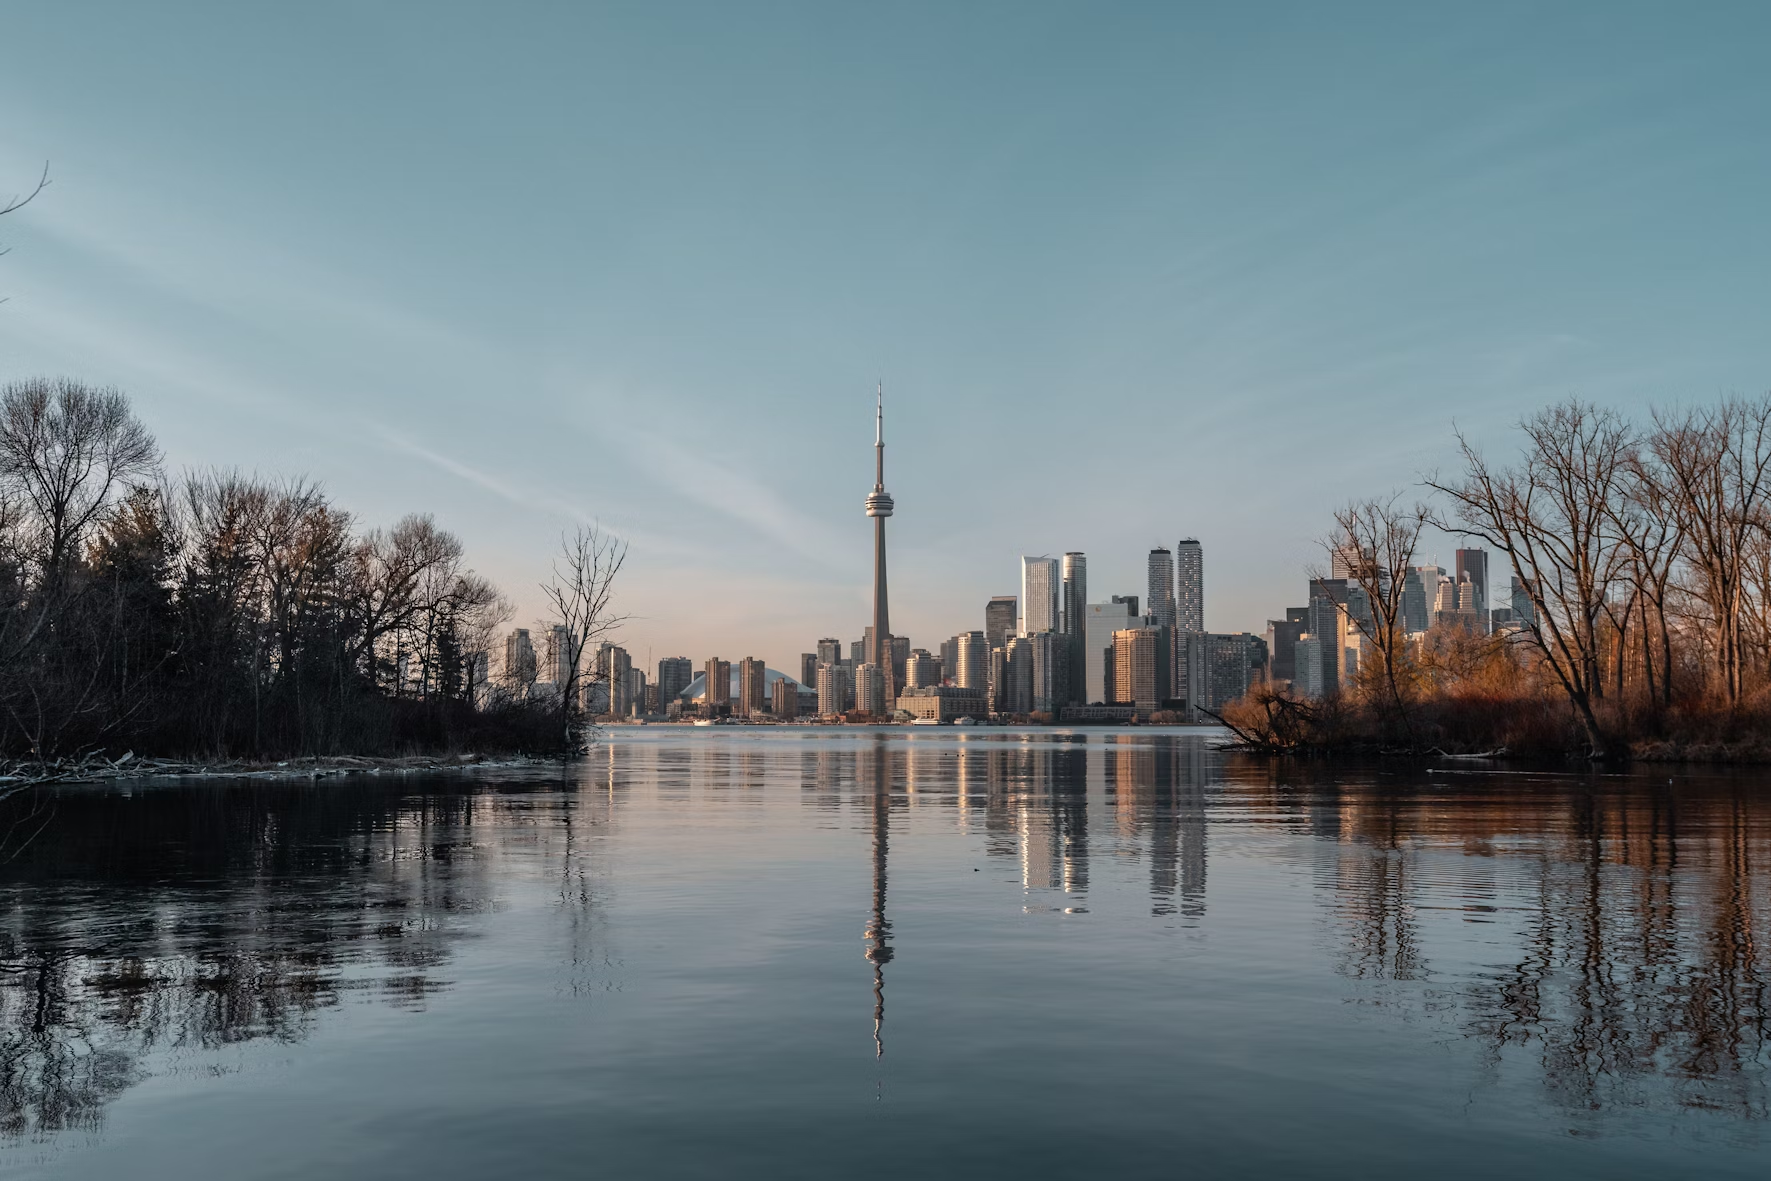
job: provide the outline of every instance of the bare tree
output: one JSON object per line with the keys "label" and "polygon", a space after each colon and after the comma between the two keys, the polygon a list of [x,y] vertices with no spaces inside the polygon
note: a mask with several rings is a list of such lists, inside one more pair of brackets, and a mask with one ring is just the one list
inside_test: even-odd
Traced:
{"label": "bare tree", "polygon": [[1710,610],[1725,693],[1730,704],[1740,700],[1743,672],[1742,623],[1750,537],[1766,528],[1767,495],[1771,493],[1771,394],[1749,401],[1731,397],[1712,407],[1689,409],[1677,414],[1656,412],[1647,447],[1656,462],[1657,491],[1676,516],[1682,533],[1685,555],[1697,577],[1697,592]]}
{"label": "bare tree", "polygon": [[580,526],[571,534],[562,536],[561,551],[554,564],[552,578],[540,588],[552,609],[554,623],[564,628],[564,680],[560,685],[565,750],[581,750],[583,709],[579,701],[584,650],[612,634],[627,617],[615,615],[612,610],[613,583],[625,562],[627,544],[593,526]]}
{"label": "bare tree", "polygon": [[1664,708],[1673,704],[1673,654],[1668,602],[1684,538],[1681,514],[1674,511],[1667,483],[1651,452],[1638,445],[1632,448],[1627,462],[1623,493],[1608,505],[1617,537],[1628,553],[1627,573],[1640,620],[1644,680],[1650,701]]}
{"label": "bare tree", "polygon": [[4,204],[0,204],[0,216],[12,213],[28,204],[50,184],[48,163],[46,162],[39,180],[32,190],[26,194],[13,196]]}
{"label": "bare tree", "polygon": [[1598,622],[1629,555],[1617,538],[1616,515],[1609,507],[1621,493],[1632,441],[1629,425],[1614,412],[1572,399],[1527,418],[1520,425],[1527,438],[1518,468],[1494,469],[1460,431],[1457,436],[1466,471],[1453,482],[1431,477],[1425,483],[1450,499],[1451,520],[1434,522],[1441,528],[1478,537],[1507,556],[1535,609],[1522,634],[1541,654],[1574,708],[1594,758],[1608,757],[1609,747],[1593,707],[1603,696]]}
{"label": "bare tree", "polygon": [[1337,607],[1378,652],[1388,696],[1411,749],[1417,744],[1408,702],[1407,648],[1403,612],[1404,590],[1427,514],[1427,507],[1418,504],[1407,510],[1399,509],[1400,492],[1385,499],[1373,498],[1352,502],[1335,512],[1335,532],[1325,544],[1331,554],[1341,556],[1349,579],[1362,591],[1369,611],[1353,611],[1351,602],[1339,602]]}
{"label": "bare tree", "polygon": [[30,548],[52,584],[61,578],[86,532],[130,481],[146,481],[155,471],[159,456],[153,437],[133,414],[123,393],[113,388],[96,389],[73,380],[36,378],[9,384],[0,390],[0,487],[8,487],[32,509],[37,533]]}
{"label": "bare tree", "polygon": [[[49,175],[49,167],[46,163],[38,182],[29,193],[13,196],[0,206],[0,216],[12,213],[30,203],[50,184]],[[9,248],[0,247],[0,256],[9,253]],[[0,296],[0,303],[5,302],[5,298]]]}

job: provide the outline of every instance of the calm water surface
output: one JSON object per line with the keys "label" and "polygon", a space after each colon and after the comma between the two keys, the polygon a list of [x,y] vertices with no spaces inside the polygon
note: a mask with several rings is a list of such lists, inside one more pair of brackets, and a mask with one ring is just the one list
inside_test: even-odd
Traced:
{"label": "calm water surface", "polygon": [[1013,1178],[1124,1175],[1371,1177],[1386,1169],[1441,1177],[1754,1176],[1771,1174],[1767,981],[1771,979],[1771,786],[1761,774],[1595,776],[1280,767],[1212,752],[1203,737],[1160,731],[617,729],[590,761],[559,773],[63,789],[45,802],[48,826],[0,869],[0,1172],[29,1177],[903,1176],[933,1171]]}

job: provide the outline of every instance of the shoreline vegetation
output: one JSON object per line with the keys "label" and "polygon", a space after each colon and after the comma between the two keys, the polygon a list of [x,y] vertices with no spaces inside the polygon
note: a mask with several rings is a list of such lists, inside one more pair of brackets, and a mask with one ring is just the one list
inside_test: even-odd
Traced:
{"label": "shoreline vegetation", "polygon": [[[1353,501],[1339,510],[1325,545],[1335,579],[1312,582],[1312,595],[1336,596],[1337,653],[1352,653],[1343,684],[1307,700],[1280,683],[1265,684],[1222,711],[1243,749],[1267,754],[1420,756],[1429,752],[1602,762],[1771,763],[1771,396],[1654,408],[1642,425],[1594,404],[1570,399],[1523,419],[1517,456],[1510,465],[1493,464],[1459,432],[1459,470],[1422,479],[1431,501],[1404,506],[1401,495]],[[1485,543],[1512,584],[1514,607],[1492,633],[1453,621],[1409,634],[1404,599],[1423,531],[1429,527]]]}
{"label": "shoreline vegetation", "polygon": [[[387,768],[416,756],[439,766],[498,756],[571,754],[586,737],[577,678],[539,699],[491,680],[487,653],[513,609],[496,586],[467,567],[461,543],[426,515],[412,513],[388,528],[365,528],[308,479],[268,479],[223,469],[167,475],[156,442],[120,392],[62,379],[29,379],[0,387],[0,762],[39,779],[129,754],[134,766],[153,756],[180,767],[262,769],[302,758],[341,771],[353,760]],[[572,630],[573,648],[559,659],[580,663],[584,645],[616,622],[605,608],[622,549],[591,528],[566,538],[544,591]]]}

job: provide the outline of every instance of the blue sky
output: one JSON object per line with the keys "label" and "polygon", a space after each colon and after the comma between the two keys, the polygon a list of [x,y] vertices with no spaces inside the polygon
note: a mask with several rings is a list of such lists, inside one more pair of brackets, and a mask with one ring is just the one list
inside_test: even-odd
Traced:
{"label": "blue sky", "polygon": [[1296,601],[1335,502],[1408,485],[1447,460],[1453,422],[1497,450],[1520,414],[1571,393],[1640,413],[1647,403],[1764,391],[1771,373],[1771,87],[1762,70],[1771,6],[1741,5],[482,5],[14,5],[0,37],[0,193],[27,187],[49,159],[54,186],[0,224],[0,379],[52,371],[125,387],[175,464],[311,474],[368,524],[431,510],[534,619],[550,550],[575,520],[594,519],[630,538],[627,642],[637,657],[758,655],[788,671],[820,635],[857,638],[869,612],[872,386],[887,382],[894,629],[925,645],[981,622],[986,597],[1016,591],[1020,553],[1088,552],[1092,598],[1142,590],[1144,552],[1193,534],[1206,546],[1208,626],[1251,630]]}

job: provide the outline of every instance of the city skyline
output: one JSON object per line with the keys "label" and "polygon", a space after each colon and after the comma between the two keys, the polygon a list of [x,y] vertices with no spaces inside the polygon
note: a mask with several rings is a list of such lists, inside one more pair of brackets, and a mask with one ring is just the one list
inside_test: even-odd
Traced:
{"label": "city skyline", "polygon": [[[1518,6],[1365,23],[1305,8],[1276,23],[1246,13],[1127,8],[1113,22],[1055,8],[1004,27],[987,11],[948,11],[931,37],[923,14],[696,10],[705,36],[685,51],[676,17],[645,9],[551,13],[535,31],[436,10],[418,40],[394,7],[351,10],[362,54],[340,54],[338,20],[114,5],[84,15],[45,5],[14,13],[0,55],[0,195],[28,189],[49,161],[52,185],[0,228],[0,347],[12,377],[64,373],[126,390],[178,468],[217,465],[318,481],[371,526],[430,510],[517,604],[519,627],[544,614],[536,591],[561,532],[592,518],[633,543],[621,593],[634,658],[729,648],[789,670],[805,635],[848,634],[869,611],[871,540],[853,527],[861,400],[880,375],[894,387],[893,623],[912,638],[951,634],[986,596],[1012,592],[1017,555],[1087,551],[1094,587],[1136,594],[1147,550],[1194,533],[1214,555],[1208,629],[1257,630],[1286,606],[1292,571],[1321,559],[1319,498],[1357,464],[1363,488],[1407,487],[1453,459],[1452,425],[1499,453],[1519,415],[1571,392],[1638,414],[1649,401],[1760,390],[1771,354],[1755,310],[1771,246],[1756,229],[1771,173],[1756,145],[1768,102],[1752,83],[1771,12],[1732,8],[1728,36],[1667,11],[1551,12]],[[1034,500],[1016,485],[1035,470],[1065,481]],[[1456,540],[1430,556],[1451,569]]]}

